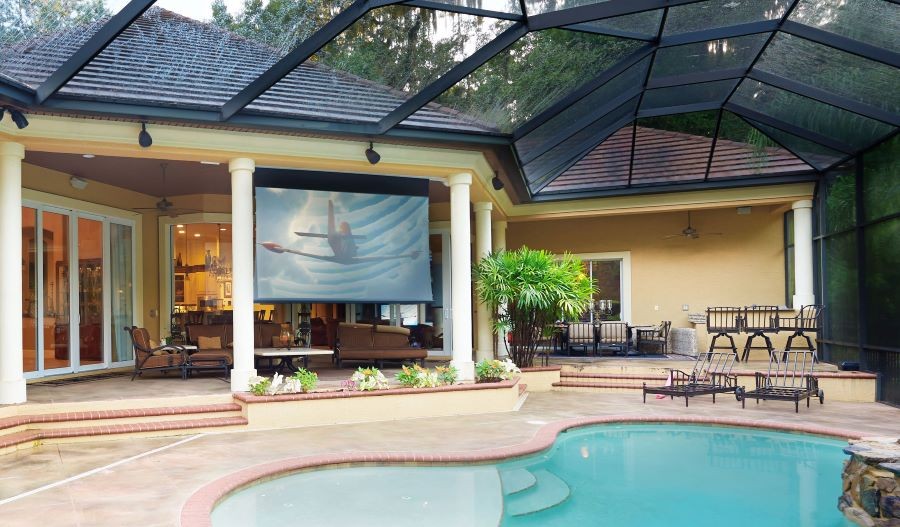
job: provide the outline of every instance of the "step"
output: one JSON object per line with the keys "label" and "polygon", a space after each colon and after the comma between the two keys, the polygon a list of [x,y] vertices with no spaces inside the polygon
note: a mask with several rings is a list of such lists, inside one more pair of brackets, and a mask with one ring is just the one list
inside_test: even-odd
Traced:
{"label": "step", "polygon": [[243,409],[238,403],[223,403],[219,404],[191,405],[186,406],[82,411],[74,412],[29,414],[0,418],[0,434],[11,431],[16,428],[23,429],[43,429],[71,427],[74,423],[89,422],[94,426],[109,424],[141,422],[151,422],[165,420],[187,419],[194,415],[215,413],[220,414],[227,413],[229,417],[238,416]]}
{"label": "step", "polygon": [[0,454],[49,442],[59,442],[60,440],[77,438],[88,440],[110,439],[110,436],[131,435],[155,436],[180,435],[187,430],[196,433],[229,427],[245,426],[248,422],[246,418],[234,416],[197,419],[115,424],[107,425],[49,429],[40,429],[23,431],[0,436]]}
{"label": "step", "polygon": [[[587,392],[610,393],[623,392],[642,391],[644,384],[634,383],[618,383],[571,381],[562,381],[557,383],[553,383],[553,387],[560,391],[574,391]],[[661,386],[665,383],[657,381],[652,383],[646,383],[650,386]]]}
{"label": "step", "polygon": [[555,507],[565,502],[571,496],[571,491],[568,485],[556,475],[544,469],[538,469],[531,472],[536,480],[536,484],[524,491],[508,496],[504,505],[506,512],[509,516],[522,516],[539,512]]}
{"label": "step", "polygon": [[531,488],[535,485],[537,481],[533,473],[523,468],[510,470],[500,471],[499,474],[504,495],[507,496],[518,493]]}
{"label": "step", "polygon": [[645,382],[648,384],[661,384],[665,383],[667,379],[667,375],[650,374],[622,374],[600,373],[563,373],[560,377],[560,382],[573,383],[599,383],[613,385],[639,385]]}

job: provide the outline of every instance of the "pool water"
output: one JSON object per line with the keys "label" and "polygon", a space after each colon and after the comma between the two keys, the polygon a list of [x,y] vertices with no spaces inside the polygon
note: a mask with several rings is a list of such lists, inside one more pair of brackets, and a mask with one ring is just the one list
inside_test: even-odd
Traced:
{"label": "pool water", "polygon": [[212,521],[215,527],[296,524],[315,526],[363,525],[368,526],[572,526],[577,525],[731,527],[845,527],[851,525],[835,507],[842,490],[840,477],[846,442],[813,436],[734,428],[686,425],[629,424],[585,427],[562,433],[552,448],[543,454],[492,465],[433,467],[395,466],[366,466],[303,472],[263,482],[232,494],[213,510]]}

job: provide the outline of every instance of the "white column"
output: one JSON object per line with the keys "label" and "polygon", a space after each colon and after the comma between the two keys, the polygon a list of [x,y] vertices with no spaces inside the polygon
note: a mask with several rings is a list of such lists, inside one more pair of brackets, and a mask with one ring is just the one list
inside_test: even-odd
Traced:
{"label": "white column", "polygon": [[[492,202],[478,202],[474,204],[475,218],[475,254],[476,262],[488,255],[492,251],[491,220]],[[493,359],[493,343],[492,320],[491,314],[487,307],[479,300],[476,313],[477,319],[476,347],[475,360]]]}
{"label": "white column", "polygon": [[22,301],[22,215],[21,184],[22,162],[25,152],[24,145],[10,142],[0,142],[0,245],[3,249],[0,253],[0,404],[14,404],[26,402],[26,388],[23,370]]}
{"label": "white column", "polygon": [[474,380],[474,365],[472,351],[472,301],[471,256],[470,189],[472,176],[466,173],[450,175],[451,231],[451,270],[452,332],[452,357],[451,364],[457,368],[460,380]]}
{"label": "white column", "polygon": [[[506,250],[506,237],[507,221],[503,220],[499,220],[492,223],[492,246],[493,252],[497,252]],[[497,354],[500,359],[508,356],[508,350],[505,342],[506,334],[498,334],[496,337]]]}
{"label": "white column", "polygon": [[802,200],[793,203],[792,207],[794,214],[793,220],[794,232],[794,255],[795,293],[793,297],[793,307],[798,310],[804,305],[815,304],[814,285],[812,210],[813,204],[811,200]]}
{"label": "white column", "polygon": [[233,347],[234,363],[231,375],[231,391],[247,391],[249,387],[249,378],[256,375],[254,364],[254,324],[253,255],[254,251],[253,238],[254,221],[253,210],[253,173],[255,169],[254,160],[246,158],[236,158],[229,161],[229,170],[231,174],[232,218],[232,271],[233,337]]}

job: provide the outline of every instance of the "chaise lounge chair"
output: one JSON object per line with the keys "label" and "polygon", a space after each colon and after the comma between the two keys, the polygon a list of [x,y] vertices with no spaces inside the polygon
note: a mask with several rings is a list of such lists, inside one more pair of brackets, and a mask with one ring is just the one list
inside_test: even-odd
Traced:
{"label": "chaise lounge chair", "polygon": [[188,355],[185,348],[175,345],[165,345],[153,347],[150,341],[149,333],[146,329],[132,326],[124,328],[132,340],[134,352],[134,370],[131,380],[145,371],[161,371],[166,373],[173,370],[178,370],[182,379],[186,378],[185,366],[188,362]]}
{"label": "chaise lounge chair", "polygon": [[782,361],[778,360],[775,353],[771,355],[767,373],[756,372],[756,389],[743,393],[742,407],[745,407],[746,398],[755,398],[758,404],[760,399],[765,400],[787,400],[795,402],[795,412],[799,412],[799,401],[805,399],[809,408],[811,397],[819,397],[820,404],[824,404],[824,392],[818,386],[817,380],[813,375],[813,365],[815,361],[815,351],[794,351],[788,350],[783,352]]}
{"label": "chaise lounge chair", "polygon": [[737,376],[730,374],[736,356],[732,353],[711,352],[699,354],[690,373],[674,369],[670,370],[671,386],[649,387],[643,382],[643,402],[646,403],[646,397],[647,393],[669,395],[672,399],[676,396],[685,398],[685,405],[687,408],[690,396],[713,394],[713,403],[715,403],[715,394],[733,392],[739,401],[742,397],[743,387],[737,386]]}

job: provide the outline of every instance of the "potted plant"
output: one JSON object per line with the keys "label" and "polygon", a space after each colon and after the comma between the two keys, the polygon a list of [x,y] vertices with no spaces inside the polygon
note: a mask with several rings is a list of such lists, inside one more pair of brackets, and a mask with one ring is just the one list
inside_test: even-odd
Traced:
{"label": "potted plant", "polygon": [[590,307],[595,288],[585,271],[582,262],[568,253],[559,257],[547,251],[523,247],[515,251],[503,251],[492,253],[481,259],[475,267],[473,273],[478,294],[492,314],[495,333],[509,334],[509,355],[514,363],[520,367],[529,367],[533,365],[536,346],[551,324],[556,321],[577,317]]}

